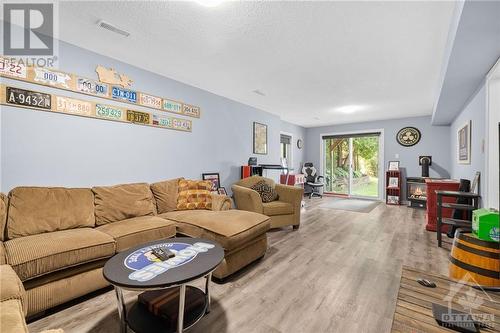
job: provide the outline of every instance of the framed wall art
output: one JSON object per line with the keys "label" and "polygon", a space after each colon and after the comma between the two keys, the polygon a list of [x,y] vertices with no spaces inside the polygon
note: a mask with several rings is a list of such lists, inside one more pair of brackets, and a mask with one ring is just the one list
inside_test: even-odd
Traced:
{"label": "framed wall art", "polygon": [[457,130],[457,146],[458,164],[470,164],[471,152],[471,122],[470,120],[465,124]]}
{"label": "framed wall art", "polygon": [[220,177],[219,173],[203,173],[202,176],[202,180],[208,180],[212,182],[212,186],[211,191],[213,192],[217,192],[220,187]]}
{"label": "framed wall art", "polygon": [[399,204],[399,196],[395,196],[389,195],[387,198],[387,203],[392,204]]}
{"label": "framed wall art", "polygon": [[396,177],[391,177],[390,176],[389,181],[388,187],[392,187],[396,188],[399,187],[399,179]]}
{"label": "framed wall art", "polygon": [[417,128],[413,127],[405,127],[401,129],[400,129],[397,134],[396,136],[397,142],[401,145],[405,147],[410,147],[415,145],[420,141],[421,137],[421,133]]}
{"label": "framed wall art", "polygon": [[399,163],[401,162],[397,161],[389,161],[388,170],[391,171],[399,171]]}
{"label": "framed wall art", "polygon": [[253,125],[253,152],[254,154],[258,154],[267,155],[267,125],[256,122],[254,122]]}

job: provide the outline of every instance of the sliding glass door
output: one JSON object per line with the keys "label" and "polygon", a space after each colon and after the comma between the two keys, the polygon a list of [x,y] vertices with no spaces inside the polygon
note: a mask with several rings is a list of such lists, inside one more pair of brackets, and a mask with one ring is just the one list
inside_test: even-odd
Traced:
{"label": "sliding glass door", "polygon": [[349,195],[349,139],[345,138],[332,138],[324,140],[323,146],[325,150],[324,157],[324,170],[326,182],[325,192]]}
{"label": "sliding glass door", "polygon": [[323,136],[323,169],[326,180],[325,192],[356,197],[379,198],[379,144],[380,133],[364,133],[366,134],[346,135],[331,135]]}

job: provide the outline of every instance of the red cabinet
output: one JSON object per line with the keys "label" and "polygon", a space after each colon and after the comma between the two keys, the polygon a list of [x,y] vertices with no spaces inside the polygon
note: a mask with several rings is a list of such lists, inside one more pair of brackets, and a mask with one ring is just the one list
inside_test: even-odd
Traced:
{"label": "red cabinet", "polygon": [[[437,190],[441,190],[458,191],[460,183],[456,180],[446,179],[426,179],[427,203],[427,221],[426,230],[431,231],[436,231],[437,227],[437,196],[435,192]],[[453,209],[443,208],[443,218],[451,218]],[[443,197],[443,202],[452,203],[456,203],[456,198],[448,197]],[[447,232],[449,226],[445,225],[442,228],[441,232]]]}

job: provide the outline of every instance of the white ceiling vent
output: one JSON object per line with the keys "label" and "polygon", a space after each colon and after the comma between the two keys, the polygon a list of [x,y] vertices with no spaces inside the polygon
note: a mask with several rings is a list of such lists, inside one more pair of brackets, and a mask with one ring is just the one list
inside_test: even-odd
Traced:
{"label": "white ceiling vent", "polygon": [[124,30],[119,28],[108,22],[102,20],[97,23],[99,27],[106,29],[113,32],[121,35],[127,37],[131,34],[130,33]]}

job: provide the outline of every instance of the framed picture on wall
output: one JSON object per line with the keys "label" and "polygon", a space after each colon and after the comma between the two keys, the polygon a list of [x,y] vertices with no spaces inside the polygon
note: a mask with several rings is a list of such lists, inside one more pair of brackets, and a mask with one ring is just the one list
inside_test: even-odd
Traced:
{"label": "framed picture on wall", "polygon": [[398,171],[399,169],[399,161],[389,161],[389,163],[388,170],[391,171]]}
{"label": "framed picture on wall", "polygon": [[220,187],[220,178],[219,173],[203,173],[202,176],[202,180],[208,180],[212,182],[212,186],[211,191],[213,192],[217,192],[219,187]]}
{"label": "framed picture on wall", "polygon": [[471,122],[470,120],[464,125],[458,129],[457,136],[457,148],[458,164],[470,164],[471,152]]}
{"label": "framed picture on wall", "polygon": [[267,125],[256,122],[254,122],[253,125],[253,153],[256,154],[260,154],[267,155]]}
{"label": "framed picture on wall", "polygon": [[227,195],[227,191],[226,191],[225,187],[219,187],[217,191],[219,193],[217,194],[223,195]]}

